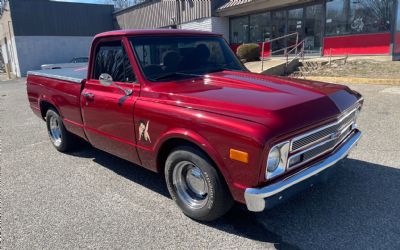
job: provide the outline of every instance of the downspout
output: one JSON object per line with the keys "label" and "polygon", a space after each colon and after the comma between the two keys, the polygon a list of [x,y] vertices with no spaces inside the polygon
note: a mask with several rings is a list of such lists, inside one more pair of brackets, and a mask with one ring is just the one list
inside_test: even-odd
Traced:
{"label": "downspout", "polygon": [[[8,27],[10,40],[11,50],[10,49],[11,54],[10,61],[12,61],[13,66],[14,64],[15,73],[16,77],[18,74],[17,69],[15,61],[16,61],[15,58],[14,48],[11,34],[11,29],[10,25],[11,21],[6,22],[8,23]],[[15,48],[16,50],[16,45]]]}
{"label": "downspout", "polygon": [[176,0],[176,20],[177,28],[180,29],[181,29],[181,2],[180,0]]}

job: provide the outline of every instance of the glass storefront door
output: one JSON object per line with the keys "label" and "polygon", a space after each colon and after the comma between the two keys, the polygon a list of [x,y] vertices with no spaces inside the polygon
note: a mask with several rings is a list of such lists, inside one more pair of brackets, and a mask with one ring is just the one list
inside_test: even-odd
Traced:
{"label": "glass storefront door", "polygon": [[233,27],[230,32],[231,42],[237,44],[248,43],[249,41],[249,37],[248,33],[249,29],[249,20],[248,16],[243,16],[245,17],[241,17],[234,19],[231,20],[231,27]]}
{"label": "glass storefront door", "polygon": [[[272,49],[273,51],[296,45],[296,40],[300,41],[305,40],[305,50],[306,54],[320,54],[322,45],[323,31],[323,4],[318,4],[302,8],[290,9],[286,11],[282,11],[272,12],[271,16],[272,30],[272,38],[280,37],[285,35],[297,33],[300,34],[298,38],[294,35],[272,43]],[[282,50],[281,53],[276,53],[276,55],[285,53]]]}
{"label": "glass storefront door", "polygon": [[[277,11],[271,13],[271,37],[272,39],[280,37],[286,35],[287,33],[286,11]],[[280,39],[272,42],[271,46],[271,50],[274,51],[281,49],[286,47],[286,39]],[[272,55],[277,55],[285,53],[282,51],[278,52],[280,53],[275,53]]]}
{"label": "glass storefront door", "polygon": [[297,32],[298,33],[298,37],[295,35],[288,37],[288,46],[293,46],[295,45],[302,40],[304,36],[304,31],[303,33],[304,28],[303,19],[303,8],[298,8],[300,9],[296,9],[288,10],[288,34],[293,34]]}
{"label": "glass storefront door", "polygon": [[322,23],[323,25],[323,4],[318,4],[320,5],[316,5],[305,7],[305,27],[304,31],[305,47],[305,52],[308,54],[320,54],[322,46],[323,30]]}

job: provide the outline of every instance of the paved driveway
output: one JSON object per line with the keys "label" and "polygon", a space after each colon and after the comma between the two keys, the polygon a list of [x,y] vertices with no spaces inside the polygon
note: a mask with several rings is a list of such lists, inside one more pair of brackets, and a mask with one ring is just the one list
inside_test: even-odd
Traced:
{"label": "paved driveway", "polygon": [[1,196],[1,230],[2,244],[5,249],[31,249],[44,248],[51,249],[84,247],[89,248],[230,248],[259,249],[263,248],[294,249],[400,249],[400,89],[383,86],[356,85],[351,87],[365,95],[365,107],[359,123],[364,133],[363,139],[347,160],[338,168],[335,176],[326,184],[317,186],[272,210],[257,214],[248,212],[238,206],[222,219],[209,224],[195,222],[182,215],[169,196],[163,180],[160,176],[95,149],[88,147],[71,154],[58,153],[49,142],[44,123],[35,116],[28,107],[24,81],[0,82]]}

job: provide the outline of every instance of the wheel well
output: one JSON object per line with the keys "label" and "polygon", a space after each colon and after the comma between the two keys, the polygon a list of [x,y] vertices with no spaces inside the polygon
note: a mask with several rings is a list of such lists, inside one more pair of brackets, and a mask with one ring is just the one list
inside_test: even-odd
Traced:
{"label": "wheel well", "polygon": [[57,111],[56,107],[50,103],[45,101],[41,101],[43,102],[40,102],[40,109],[42,118],[45,119],[47,111],[51,108],[52,108]]}
{"label": "wheel well", "polygon": [[158,152],[159,152],[157,156],[157,169],[158,173],[164,175],[165,162],[170,153],[176,148],[180,146],[189,146],[194,148],[198,150],[204,154],[209,160],[214,167],[225,183],[228,190],[231,192],[227,181],[225,177],[222,173],[218,166],[215,162],[209,155],[206,151],[194,143],[190,141],[184,139],[178,138],[172,138],[170,139],[169,139],[165,142],[163,144],[160,148]]}
{"label": "wheel well", "polygon": [[215,163],[209,155],[200,147],[194,143],[190,141],[184,139],[178,138],[171,138],[173,139],[168,139],[161,147],[158,152],[159,152],[157,158],[157,168],[158,172],[163,174],[166,160],[170,153],[176,148],[180,146],[189,146],[194,148],[202,152],[211,162],[217,170],[219,173],[220,171]]}

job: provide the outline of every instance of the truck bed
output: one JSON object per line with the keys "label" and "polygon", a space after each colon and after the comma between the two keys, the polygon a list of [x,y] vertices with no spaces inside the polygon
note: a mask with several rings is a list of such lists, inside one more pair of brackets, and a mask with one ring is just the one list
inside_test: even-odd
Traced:
{"label": "truck bed", "polygon": [[82,84],[86,77],[87,71],[87,67],[83,68],[75,68],[55,69],[31,71],[27,72],[27,89],[29,102],[32,109],[38,116],[43,117],[47,114],[41,112],[41,106],[46,105],[50,105],[57,109],[57,111],[63,119],[64,125],[68,131],[84,138],[83,123],[81,115],[80,102]]}
{"label": "truck bed", "polygon": [[29,71],[28,70],[27,75],[33,75],[45,77],[55,79],[68,81],[76,83],[82,83],[82,81],[86,79],[87,73],[87,68],[85,67],[83,68],[71,68],[53,69],[41,70]]}

